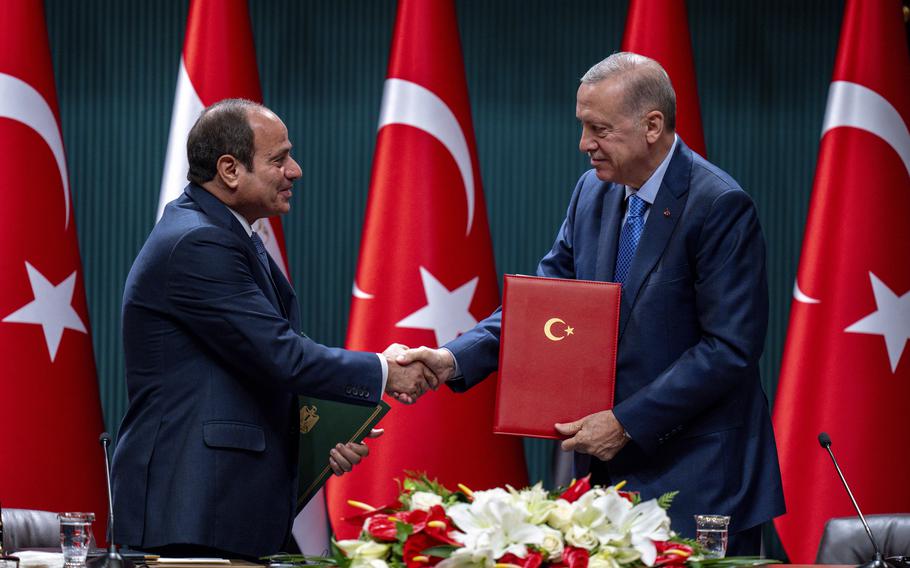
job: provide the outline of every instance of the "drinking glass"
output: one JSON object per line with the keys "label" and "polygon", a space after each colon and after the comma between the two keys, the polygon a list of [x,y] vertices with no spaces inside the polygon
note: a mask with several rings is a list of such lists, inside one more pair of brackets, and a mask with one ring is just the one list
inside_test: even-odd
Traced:
{"label": "drinking glass", "polygon": [[93,542],[92,523],[95,518],[94,513],[78,512],[67,512],[58,514],[60,522],[60,537],[63,556],[65,566],[69,567],[84,566],[88,552]]}
{"label": "drinking glass", "polygon": [[696,529],[696,540],[705,550],[705,556],[708,558],[725,558],[728,539],[728,528],[730,519],[727,515],[711,515],[695,515]]}

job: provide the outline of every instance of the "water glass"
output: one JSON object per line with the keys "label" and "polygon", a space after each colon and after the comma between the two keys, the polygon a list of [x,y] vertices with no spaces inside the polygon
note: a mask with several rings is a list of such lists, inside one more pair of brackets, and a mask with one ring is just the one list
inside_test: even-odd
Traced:
{"label": "water glass", "polygon": [[728,528],[730,520],[730,516],[718,515],[695,515],[696,529],[696,540],[705,550],[705,556],[708,558],[725,558],[728,539]]}
{"label": "water glass", "polygon": [[95,519],[94,513],[76,512],[67,512],[58,514],[60,522],[60,537],[64,563],[67,567],[84,566],[89,551],[94,541],[92,531],[92,523]]}

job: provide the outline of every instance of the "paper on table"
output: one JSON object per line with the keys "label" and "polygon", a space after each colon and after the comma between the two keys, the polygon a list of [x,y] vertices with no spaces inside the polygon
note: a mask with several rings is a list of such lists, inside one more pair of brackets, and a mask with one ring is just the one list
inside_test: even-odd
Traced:
{"label": "paper on table", "polygon": [[41,551],[32,551],[25,550],[17,551],[14,555],[20,559],[19,564],[20,568],[61,568],[64,564],[62,552],[56,553]]}

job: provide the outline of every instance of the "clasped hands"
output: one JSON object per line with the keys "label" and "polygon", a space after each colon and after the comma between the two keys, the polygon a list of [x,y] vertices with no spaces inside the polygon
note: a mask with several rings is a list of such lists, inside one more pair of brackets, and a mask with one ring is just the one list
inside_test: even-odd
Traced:
{"label": "clasped hands", "polygon": [[455,373],[455,360],[448,350],[423,347],[411,349],[401,344],[393,343],[381,354],[386,358],[388,365],[388,378],[385,392],[403,404],[412,404],[421,396],[430,390],[436,390],[440,385],[453,377]]}

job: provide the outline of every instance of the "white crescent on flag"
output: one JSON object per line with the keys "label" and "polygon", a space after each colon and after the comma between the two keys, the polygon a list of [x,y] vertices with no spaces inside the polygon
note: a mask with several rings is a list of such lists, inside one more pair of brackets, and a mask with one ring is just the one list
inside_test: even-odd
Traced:
{"label": "white crescent on flag", "polygon": [[465,189],[467,206],[467,226],[465,236],[469,235],[473,224],[475,204],[475,198],[473,169],[469,147],[463,131],[455,115],[444,101],[433,92],[418,84],[405,80],[392,78],[385,81],[378,131],[389,124],[402,124],[421,129],[437,139],[449,151],[456,163],[461,175]]}
{"label": "white crescent on flag", "polygon": [[59,127],[52,109],[42,95],[29,84],[16,77],[0,72],[0,117],[15,120],[22,123],[35,131],[45,142],[53,154],[61,177],[65,209],[65,219],[64,228],[68,228],[70,213],[70,202],[67,171],[63,143]]}
{"label": "white crescent on flag", "polygon": [[871,89],[856,83],[844,81],[834,81],[830,86],[828,103],[821,136],[836,127],[852,127],[865,130],[879,137],[892,147],[901,159],[910,176],[910,132],[901,115],[889,101]]}
{"label": "white crescent on flag", "polygon": [[[835,81],[830,85],[828,102],[822,130],[822,137],[831,130],[841,127],[851,127],[867,131],[877,136],[887,143],[899,155],[910,177],[910,132],[901,115],[889,101],[874,91],[857,83],[845,81]],[[793,296],[796,301],[809,304],[820,303],[820,300],[810,297],[800,290],[798,282],[794,282]]]}

